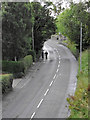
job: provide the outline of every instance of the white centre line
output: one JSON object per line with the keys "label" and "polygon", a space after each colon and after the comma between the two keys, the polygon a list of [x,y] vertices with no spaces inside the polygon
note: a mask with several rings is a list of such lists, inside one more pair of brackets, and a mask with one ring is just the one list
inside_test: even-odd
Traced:
{"label": "white centre line", "polygon": [[60,65],[60,60],[59,63]]}
{"label": "white centre line", "polygon": [[59,69],[60,65],[60,63],[58,66]]}
{"label": "white centre line", "polygon": [[56,72],[60,71],[59,70],[58,68]]}
{"label": "white centre line", "polygon": [[53,81],[52,81],[49,86],[51,86],[53,83]]}
{"label": "white centre line", "polygon": [[34,112],[31,117],[30,120],[34,117],[36,113]]}
{"label": "white centre line", "polygon": [[54,80],[56,76],[56,73],[53,78]]}
{"label": "white centre line", "polygon": [[37,107],[38,108],[39,108],[41,104],[43,101],[43,100],[42,98]]}
{"label": "white centre line", "polygon": [[47,89],[44,95],[45,96],[46,96],[49,90],[50,89]]}

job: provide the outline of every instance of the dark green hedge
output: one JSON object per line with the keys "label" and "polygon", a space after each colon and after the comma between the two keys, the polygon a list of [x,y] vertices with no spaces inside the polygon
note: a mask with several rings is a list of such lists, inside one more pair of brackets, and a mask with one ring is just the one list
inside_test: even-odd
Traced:
{"label": "dark green hedge", "polygon": [[13,75],[11,74],[3,74],[5,75],[0,75],[0,87],[2,87],[2,93],[5,93],[12,89],[13,77]]}
{"label": "dark green hedge", "polygon": [[25,56],[21,61],[2,61],[2,71],[5,72],[9,73],[13,73],[15,77],[22,77],[22,75],[24,75],[29,67],[31,66],[32,62],[33,62],[32,57],[31,55],[27,55],[29,56]]}
{"label": "dark green hedge", "polygon": [[22,63],[23,61],[24,71],[22,72],[26,73],[27,69],[31,66],[33,62],[32,57],[33,56],[29,55],[24,57]]}
{"label": "dark green hedge", "polygon": [[24,65],[22,61],[2,61],[2,71],[9,72],[10,73],[14,73],[23,72],[24,70]]}
{"label": "dark green hedge", "polygon": [[34,63],[36,60],[36,55],[35,51],[31,50],[27,52],[29,53],[28,54],[32,56]]}

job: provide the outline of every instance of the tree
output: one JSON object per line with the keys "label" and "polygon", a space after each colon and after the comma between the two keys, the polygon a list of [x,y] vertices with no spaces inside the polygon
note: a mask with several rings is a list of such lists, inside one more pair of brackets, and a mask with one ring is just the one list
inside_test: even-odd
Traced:
{"label": "tree", "polygon": [[[35,51],[37,55],[41,49],[43,45],[44,41],[46,41],[46,39],[50,38],[51,35],[55,33],[56,25],[55,25],[53,17],[50,16],[49,11],[49,10],[43,6],[38,2],[27,3],[19,2],[11,2],[6,3],[3,3],[2,6],[2,38],[3,40],[2,45],[3,59],[10,60],[18,60],[25,56],[26,55],[30,53],[30,52],[33,48],[32,41],[33,39],[32,34],[34,37],[34,39]],[[33,32],[32,30],[33,27]]]}
{"label": "tree", "polygon": [[11,2],[9,3],[3,3],[2,6],[2,40],[3,38],[2,47],[3,59],[13,60],[17,59],[17,60],[23,57],[27,54],[27,52],[31,47],[31,32],[30,32],[32,24],[30,11],[30,7],[29,3],[15,3]]}
{"label": "tree", "polygon": [[51,35],[55,33],[56,27],[55,23],[54,22],[54,18],[49,15],[49,10],[44,6],[40,6],[42,5],[38,2],[32,2],[33,9],[34,23],[34,39],[35,43],[34,41],[35,45],[35,50],[37,55],[38,53],[42,47],[44,42],[49,38],[50,38]]}
{"label": "tree", "polygon": [[77,48],[79,49],[80,35],[80,25],[82,21],[83,25],[83,49],[90,45],[89,28],[88,30],[89,26],[90,22],[89,23],[90,15],[90,14],[86,12],[87,8],[85,3],[81,3],[81,2],[77,4],[72,3],[70,7],[71,8],[66,9],[64,12],[59,15],[57,19],[57,23],[55,24],[57,24],[58,32],[60,32],[64,35],[68,37],[71,41],[73,41],[77,44]]}

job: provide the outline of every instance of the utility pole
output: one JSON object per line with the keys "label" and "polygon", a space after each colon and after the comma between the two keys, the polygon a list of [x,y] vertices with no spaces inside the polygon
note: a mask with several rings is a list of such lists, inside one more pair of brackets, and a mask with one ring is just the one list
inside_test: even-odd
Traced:
{"label": "utility pole", "polygon": [[80,71],[82,71],[82,23],[81,21],[80,30]]}
{"label": "utility pole", "polygon": [[32,42],[33,52],[34,50],[34,36],[33,25],[32,26]]}
{"label": "utility pole", "polygon": [[[34,23],[32,23],[32,48],[34,52]],[[31,17],[33,17],[32,12],[32,4],[31,7]],[[29,1],[31,5],[31,0],[29,0]]]}

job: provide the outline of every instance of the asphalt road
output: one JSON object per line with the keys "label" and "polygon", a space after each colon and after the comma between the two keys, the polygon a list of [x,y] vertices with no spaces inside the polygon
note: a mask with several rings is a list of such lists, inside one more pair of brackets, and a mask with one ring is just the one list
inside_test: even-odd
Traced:
{"label": "asphalt road", "polygon": [[[77,62],[76,60],[69,50],[64,46],[57,43],[57,41],[49,40],[46,43],[45,41],[44,50],[49,52],[47,61],[45,58],[41,62],[37,63],[31,68],[30,69],[26,77],[22,79],[19,84],[14,87],[12,92],[11,92],[7,95],[3,97],[2,108],[2,117],[5,118],[60,118],[62,117],[62,112],[64,111],[65,102],[64,104],[66,94],[70,94],[68,92],[73,90],[70,90],[75,87],[73,87],[68,91],[68,88],[70,84],[70,80],[73,79],[71,80],[75,79],[77,71]],[[63,117],[67,117],[65,116],[63,116]]]}

